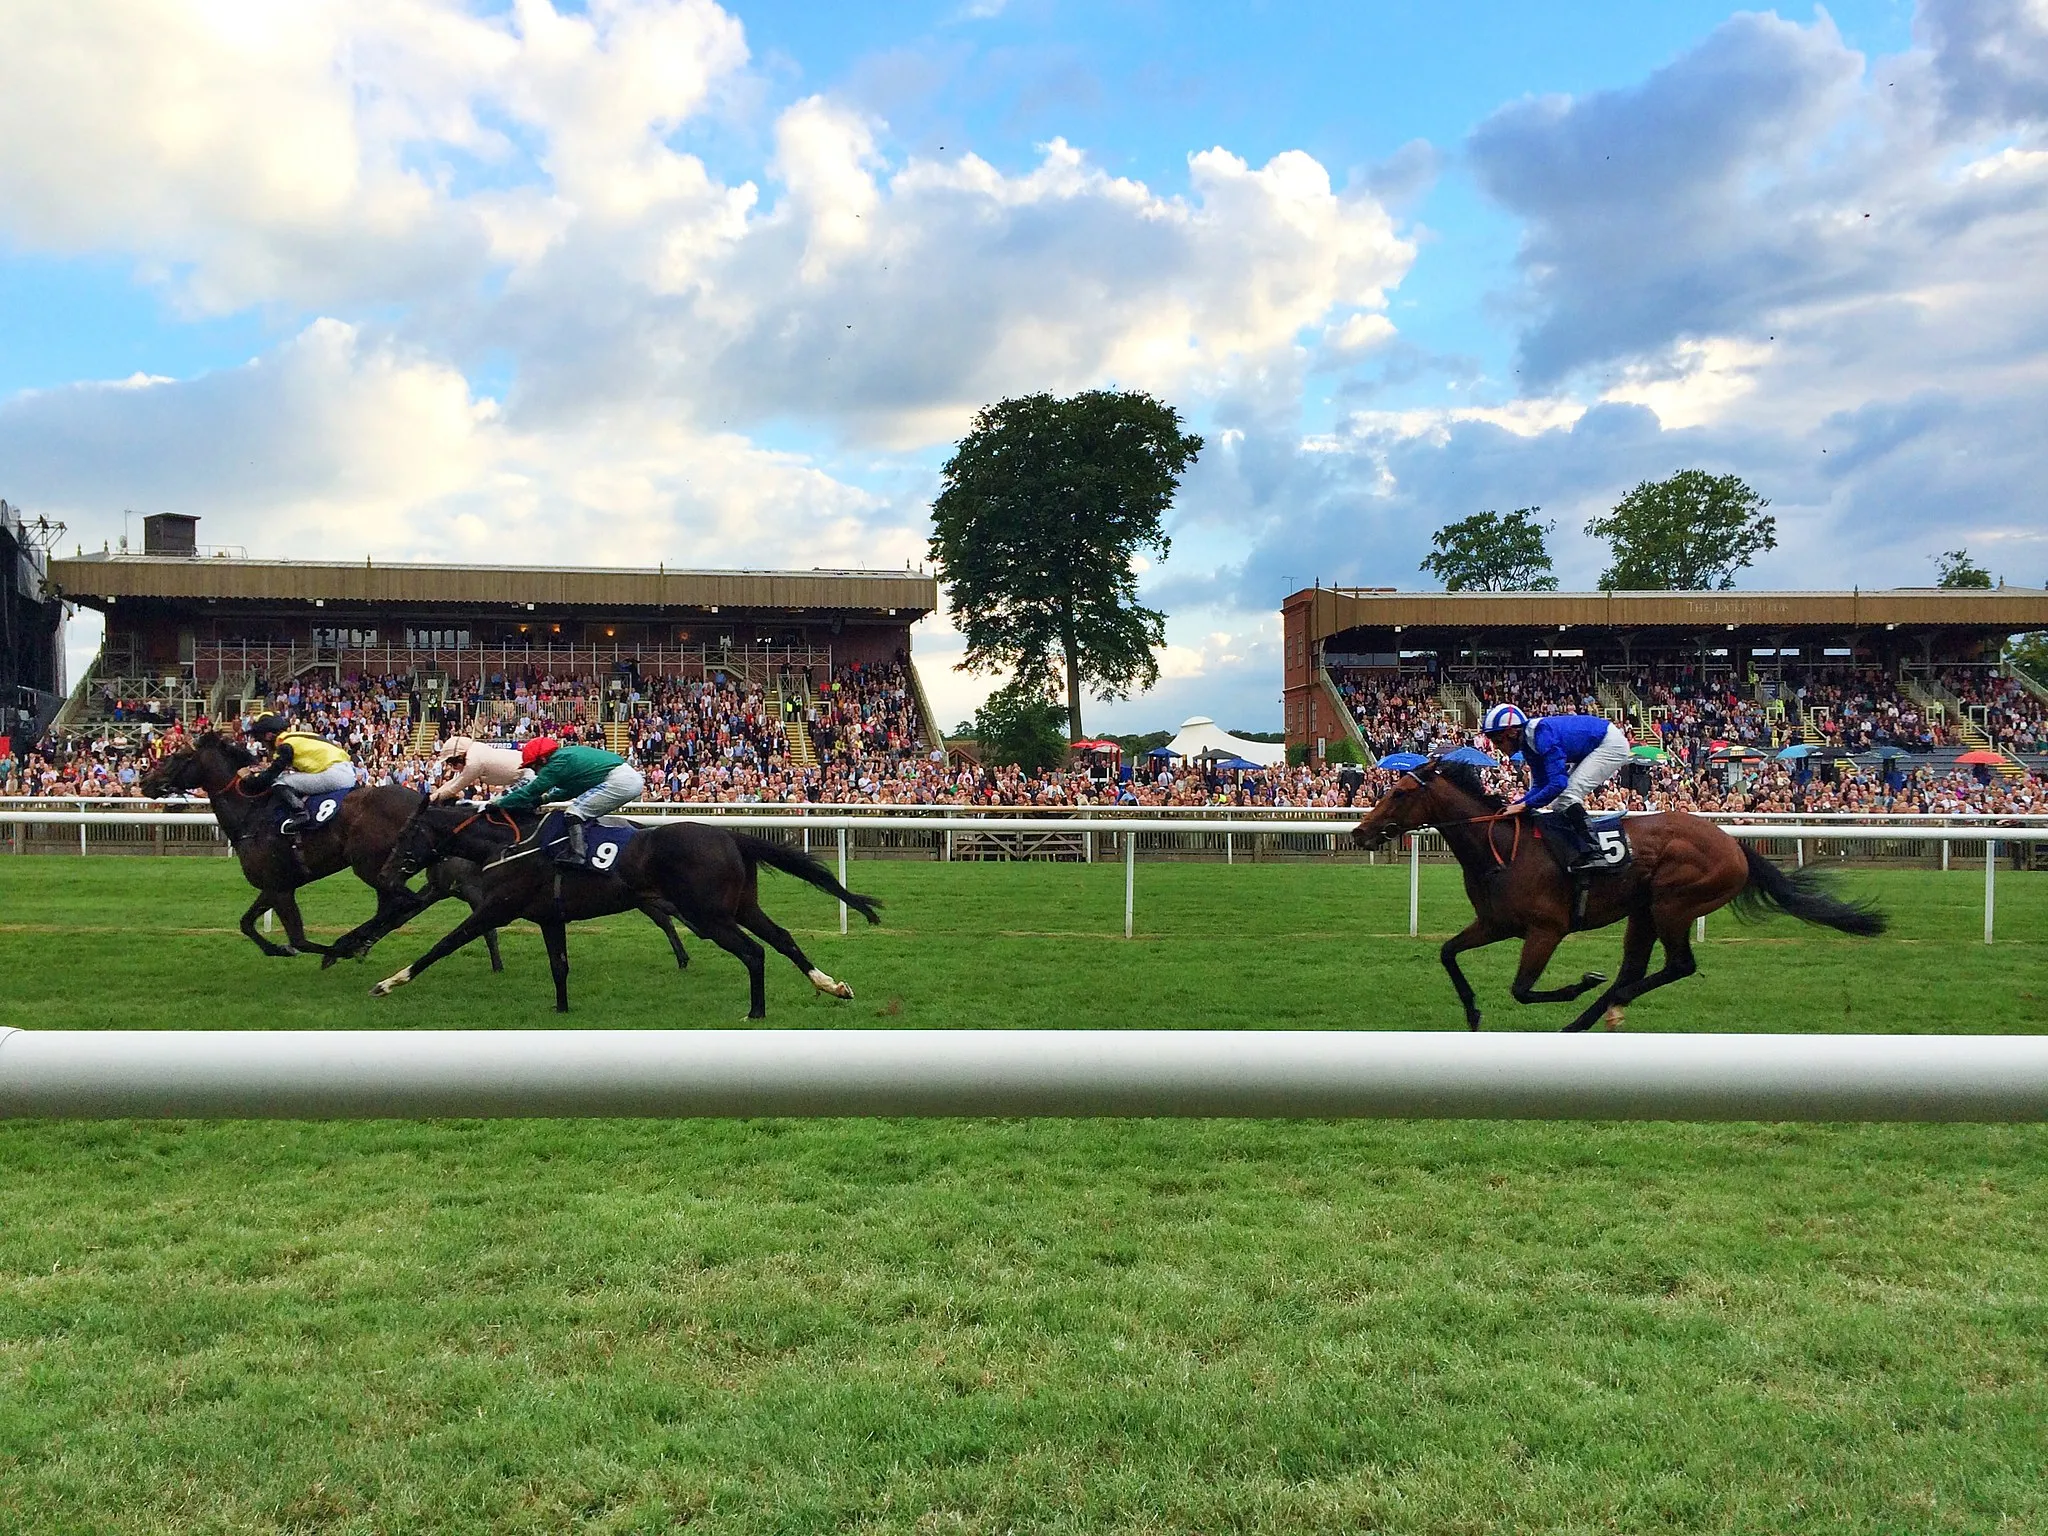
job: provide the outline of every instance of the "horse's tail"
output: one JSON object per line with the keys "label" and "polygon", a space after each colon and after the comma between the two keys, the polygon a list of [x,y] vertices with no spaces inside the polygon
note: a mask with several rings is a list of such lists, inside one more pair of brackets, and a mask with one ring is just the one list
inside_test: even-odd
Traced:
{"label": "horse's tail", "polygon": [[1846,902],[1830,893],[1828,876],[1813,867],[1788,873],[1749,845],[1743,846],[1749,872],[1748,882],[1732,903],[1739,916],[1755,919],[1771,908],[1808,922],[1826,926],[1857,936],[1875,936],[1884,932],[1888,924],[1885,915],[1871,904]]}
{"label": "horse's tail", "polygon": [[871,924],[880,924],[878,899],[846,889],[822,861],[805,852],[744,833],[732,833],[733,841],[750,866],[764,864],[801,879],[826,892],[860,913]]}

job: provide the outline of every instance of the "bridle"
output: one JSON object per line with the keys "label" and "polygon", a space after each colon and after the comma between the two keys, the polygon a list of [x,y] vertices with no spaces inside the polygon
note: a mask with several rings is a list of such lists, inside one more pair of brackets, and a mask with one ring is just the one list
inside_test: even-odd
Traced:
{"label": "bridle", "polygon": [[[1498,868],[1507,868],[1518,856],[1526,815],[1504,809],[1500,811],[1476,816],[1429,822],[1440,831],[1458,826],[1486,826],[1487,848]],[[1403,794],[1422,791],[1426,782],[1412,769],[1403,773],[1389,792]],[[1506,858],[1502,858],[1494,833],[1494,825],[1504,820],[1511,820],[1515,823],[1509,852]],[[1413,790],[1401,787],[1404,779]]]}

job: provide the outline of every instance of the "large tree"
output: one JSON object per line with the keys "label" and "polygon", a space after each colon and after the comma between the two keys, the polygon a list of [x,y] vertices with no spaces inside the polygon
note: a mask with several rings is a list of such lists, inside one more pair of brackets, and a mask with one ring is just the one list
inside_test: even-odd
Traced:
{"label": "large tree", "polygon": [[1991,573],[1975,563],[1965,548],[1945,552],[1936,558],[1938,586],[1945,589],[1989,589],[1994,585]]}
{"label": "large tree", "polygon": [[1639,483],[1607,516],[1587,522],[1586,532],[1609,541],[1613,562],[1599,579],[1602,590],[1707,590],[1732,588],[1734,572],[1751,564],[1756,554],[1776,547],[1775,519],[1763,514],[1769,502],[1734,475],[1713,476],[1699,470],[1684,470],[1664,481]]}
{"label": "large tree", "polygon": [[1013,765],[1033,775],[1064,762],[1069,746],[1063,731],[1064,713],[1043,691],[1013,682],[990,695],[976,715],[974,732],[982,764],[991,768]]}
{"label": "large tree", "polygon": [[1448,591],[1549,591],[1558,588],[1545,538],[1555,524],[1538,524],[1534,516],[1541,507],[1526,507],[1505,514],[1488,510],[1447,525],[1433,535],[1434,551],[1421,562],[1421,568],[1440,579]]}
{"label": "large tree", "polygon": [[962,668],[971,671],[1011,670],[1019,688],[1050,692],[1064,682],[1070,735],[1081,738],[1083,686],[1114,700],[1153,687],[1159,676],[1154,650],[1164,643],[1164,614],[1137,603],[1135,559],[1147,554],[1163,560],[1171,546],[1162,524],[1182,474],[1204,446],[1201,438],[1184,432],[1175,408],[1142,393],[1099,389],[1062,400],[1045,393],[1004,400],[982,410],[943,469],[929,548],[968,646]]}

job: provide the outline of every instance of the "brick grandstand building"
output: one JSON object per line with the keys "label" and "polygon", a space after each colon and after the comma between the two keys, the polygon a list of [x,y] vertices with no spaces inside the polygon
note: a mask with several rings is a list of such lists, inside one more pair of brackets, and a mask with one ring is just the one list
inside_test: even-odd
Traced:
{"label": "brick grandstand building", "polygon": [[1863,702],[1877,689],[1880,709],[1904,704],[1931,724],[1929,734],[1953,746],[1975,746],[2015,711],[2037,719],[2048,693],[2000,664],[2001,644],[2013,633],[2048,628],[2048,591],[2007,587],[1987,590],[1919,589],[1828,592],[1713,592],[1454,593],[1315,587],[1294,592],[1283,601],[1285,731],[1289,742],[1316,749],[1347,738],[1372,757],[1379,748],[1361,728],[1359,700],[1398,696],[1401,708],[1390,712],[1408,746],[1420,712],[1454,732],[1475,728],[1482,697],[1512,687],[1621,721],[1643,740],[1653,732],[1663,708],[1648,695],[1706,688],[1787,722],[1779,737],[1827,741],[1832,722],[1818,703],[1852,686]]}

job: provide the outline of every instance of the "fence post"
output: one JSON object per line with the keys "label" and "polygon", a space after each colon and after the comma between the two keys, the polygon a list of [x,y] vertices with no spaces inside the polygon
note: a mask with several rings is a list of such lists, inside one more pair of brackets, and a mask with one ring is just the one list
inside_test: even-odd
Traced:
{"label": "fence post", "polygon": [[1410,854],[1409,921],[1409,937],[1419,936],[1419,893],[1420,839],[1418,834],[1409,833]]}
{"label": "fence post", "polygon": [[1226,832],[1226,866],[1234,864],[1234,833]]}
{"label": "fence post", "polygon": [[1706,917],[1703,913],[1696,921],[1695,925],[1694,938],[1694,943],[1704,943],[1706,936]]}
{"label": "fence post", "polygon": [[[838,850],[839,882],[843,888],[847,885],[848,867],[848,829],[843,826],[838,829]],[[842,899],[839,903],[839,923],[841,935],[846,935],[848,931],[848,910],[846,904]]]}
{"label": "fence post", "polygon": [[1941,841],[1941,860],[1940,867],[1943,872],[1948,872],[1950,868],[1950,856],[1951,842],[1945,835]]}
{"label": "fence post", "polygon": [[1985,846],[1984,940],[1987,945],[1993,944],[1994,936],[1995,876],[1997,842],[1993,839],[1987,839]]}
{"label": "fence post", "polygon": [[1125,833],[1126,850],[1125,863],[1126,884],[1125,895],[1124,934],[1127,940],[1134,936],[1135,845],[1136,832]]}
{"label": "fence post", "polygon": [[1795,841],[1796,868],[1803,869],[1805,862],[1804,852],[1805,848],[1805,840],[1802,838]]}
{"label": "fence post", "polygon": [[79,825],[79,846],[81,857],[85,856],[87,852],[87,830],[86,825],[82,820]]}
{"label": "fence post", "polygon": [[954,830],[949,826],[944,832],[943,861],[949,863],[954,861]]}

